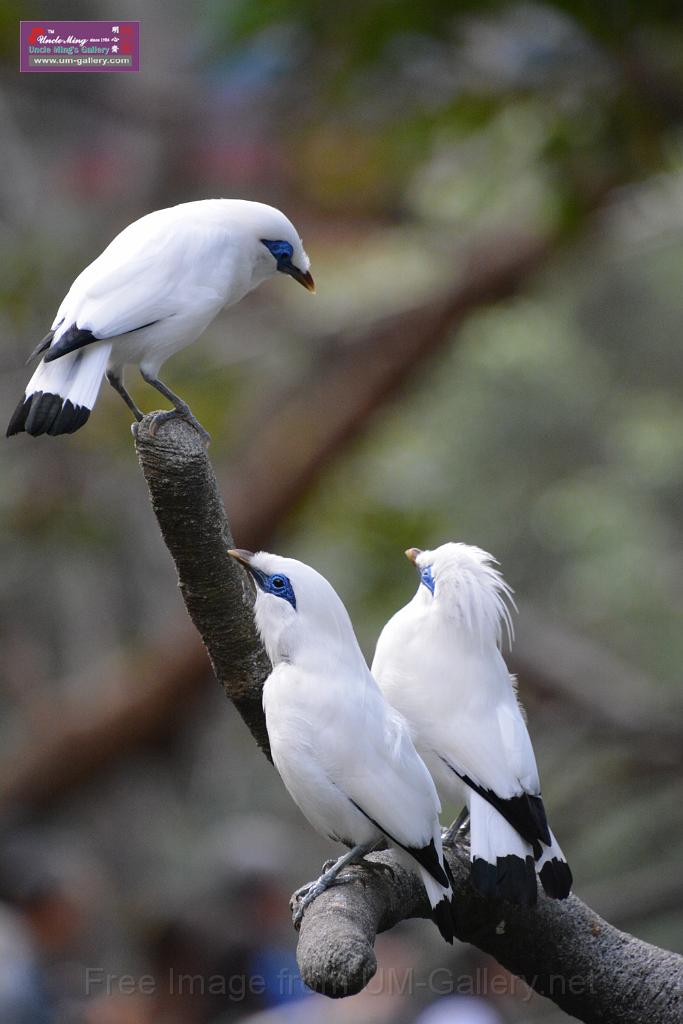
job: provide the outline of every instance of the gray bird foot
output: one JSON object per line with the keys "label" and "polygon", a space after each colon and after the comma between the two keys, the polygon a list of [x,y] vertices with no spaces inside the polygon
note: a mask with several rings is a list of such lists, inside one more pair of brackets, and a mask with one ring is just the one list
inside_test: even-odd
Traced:
{"label": "gray bird foot", "polygon": [[452,848],[468,839],[470,832],[470,826],[469,815],[463,822],[456,821],[448,828],[442,830],[442,845],[447,846]]}
{"label": "gray bird foot", "polygon": [[467,840],[469,833],[469,829],[462,829],[453,831],[449,828],[442,831],[442,846],[452,848],[460,845]]}
{"label": "gray bird foot", "polygon": [[[383,862],[375,862],[362,858],[356,862],[354,866],[366,868],[370,872],[384,873],[390,876],[393,881],[396,877],[394,869],[390,865]],[[347,881],[351,881],[359,877],[363,880],[362,872],[359,874],[355,873],[341,874],[337,875],[337,878]],[[322,874],[324,874],[333,868],[336,863],[335,859],[328,859],[323,863],[322,870]],[[307,890],[309,886],[305,886],[301,888]]]}
{"label": "gray bird foot", "polygon": [[177,418],[183,419],[196,429],[205,445],[208,446],[211,440],[211,436],[200,423],[192,413],[189,407],[185,406],[185,408],[166,411],[156,413],[152,418],[149,429],[149,432],[152,437],[156,437],[159,427],[171,420]]}
{"label": "gray bird foot", "polygon": [[[338,862],[334,860],[327,860],[323,866],[323,873],[316,881],[305,885],[296,890],[292,896],[290,903],[293,907],[293,922],[295,929],[299,928],[306,909],[317,897],[330,888],[340,884],[345,884],[359,879],[363,882],[363,872],[341,871],[333,872]],[[394,881],[395,873],[392,867],[385,863],[368,861],[364,859],[358,859],[354,864],[347,862],[347,868],[363,867],[372,872],[378,872],[389,875]]]}
{"label": "gray bird foot", "polygon": [[353,880],[353,875],[338,872],[333,879],[327,880],[322,876],[314,882],[301,887],[293,894],[290,903],[293,907],[293,914],[292,919],[295,930],[299,928],[306,909],[317,897],[330,888],[339,884],[345,884]]}
{"label": "gray bird foot", "polygon": [[329,867],[325,866],[322,874],[317,880],[296,890],[289,903],[293,910],[293,922],[295,929],[299,928],[306,909],[320,894],[338,882],[349,882],[353,876],[341,876],[342,869],[354,863],[361,861],[363,857],[375,844],[370,842],[365,844],[358,844],[332,863]]}
{"label": "gray bird foot", "polygon": [[456,819],[448,828],[441,830],[442,845],[453,847],[467,839],[470,831],[470,820],[469,809],[465,805]]}

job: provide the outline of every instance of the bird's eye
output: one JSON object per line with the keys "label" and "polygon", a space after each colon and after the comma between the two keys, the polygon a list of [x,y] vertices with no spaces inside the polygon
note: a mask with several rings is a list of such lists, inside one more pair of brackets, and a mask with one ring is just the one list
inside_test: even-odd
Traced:
{"label": "bird's eye", "polygon": [[284,240],[273,240],[261,239],[262,244],[268,249],[276,260],[279,266],[281,263],[286,265],[290,263],[293,255],[293,248],[291,244]]}
{"label": "bird's eye", "polygon": [[420,575],[421,581],[433,595],[435,591],[435,583],[431,566],[425,566],[420,571]]}
{"label": "bird's eye", "polygon": [[289,603],[296,612],[297,606],[296,601],[291,582],[287,576],[283,574],[275,574],[271,576],[264,576],[262,589],[266,592]]}

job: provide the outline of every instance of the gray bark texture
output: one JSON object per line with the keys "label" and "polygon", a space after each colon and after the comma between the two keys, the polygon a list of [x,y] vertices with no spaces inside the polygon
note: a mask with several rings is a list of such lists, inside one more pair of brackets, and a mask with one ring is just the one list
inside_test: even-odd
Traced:
{"label": "gray bark texture", "polygon": [[260,749],[271,759],[262,705],[261,689],[271,668],[253,624],[249,590],[244,576],[227,553],[234,543],[213,468],[197,432],[181,420],[170,421],[154,438],[149,434],[149,415],[137,428],[136,445],[139,461],[149,488],[151,500],[162,534],[176,565],[180,589],[188,612],[203,641],[216,676],[251,731]]}
{"label": "gray bark texture", "polygon": [[[575,896],[558,903],[540,893],[537,908],[527,909],[484,900],[471,888],[467,850],[459,847],[448,854],[455,881],[458,938],[477,946],[572,1016],[590,1024],[683,1024],[683,956],[657,948],[612,927]],[[162,534],[176,565],[181,591],[189,614],[203,640],[218,680],[246,723],[262,752],[270,756],[260,691],[270,668],[253,626],[250,592],[241,571],[226,552],[234,543],[207,450],[192,427],[178,419],[165,424],[154,438],[149,434],[149,415],[139,426],[136,439],[137,452]],[[376,934],[407,918],[430,916],[425,894],[418,878],[399,864],[389,850],[367,858],[391,866],[391,873],[357,866],[350,871],[354,877],[323,894],[307,909],[300,930],[297,956],[302,976],[309,988],[339,998],[359,992],[371,979],[377,967],[373,946]]]}

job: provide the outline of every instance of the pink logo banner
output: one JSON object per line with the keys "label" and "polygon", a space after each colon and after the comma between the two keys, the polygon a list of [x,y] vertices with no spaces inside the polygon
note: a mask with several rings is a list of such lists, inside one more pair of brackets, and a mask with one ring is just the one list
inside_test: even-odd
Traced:
{"label": "pink logo banner", "polygon": [[20,72],[139,72],[140,46],[140,21],[54,21],[48,18],[38,21],[20,21]]}

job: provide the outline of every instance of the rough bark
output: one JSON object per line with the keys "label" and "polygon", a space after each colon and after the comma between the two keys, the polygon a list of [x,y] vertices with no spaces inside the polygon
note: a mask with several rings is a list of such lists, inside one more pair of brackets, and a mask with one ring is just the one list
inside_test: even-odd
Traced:
{"label": "rough bark", "polygon": [[[614,928],[574,896],[560,903],[540,895],[537,909],[516,908],[483,900],[470,887],[466,852],[458,849],[450,857],[455,880],[458,937],[479,947],[567,1012],[590,1024],[670,1024],[683,1019],[683,958],[643,942]],[[190,616],[201,634],[218,677],[263,751],[268,748],[259,695],[268,665],[253,628],[250,600],[240,571],[226,553],[233,540],[208,456],[194,429],[177,420],[163,426],[155,439],[149,435],[149,416],[139,427],[136,446],[163,534],[177,568],[181,590]],[[390,851],[370,857],[393,867],[391,873],[355,868],[356,878],[325,893],[307,910],[301,927],[297,954],[302,976],[311,988],[331,996],[342,996],[361,991],[377,968],[373,946],[375,935],[406,918],[429,916],[425,896],[417,877],[397,863]]]}
{"label": "rough bark", "polygon": [[139,425],[136,434],[136,448],[162,534],[175,562],[180,587],[187,610],[205,645],[216,676],[251,731],[260,749],[270,758],[268,738],[261,703],[262,685],[269,671],[269,663],[256,633],[250,609],[251,597],[243,574],[227,553],[234,543],[212,465],[196,431],[181,421],[173,421],[154,438],[149,433],[150,416]]}
{"label": "rough bark", "polygon": [[[554,901],[539,893],[539,904],[532,910],[484,900],[470,886],[467,852],[459,848],[448,855],[455,879],[458,939],[474,944],[572,1016],[590,1024],[673,1024],[683,1020],[683,957],[644,942],[611,926],[574,895],[565,901]],[[313,989],[337,997],[359,992],[373,977],[377,966],[373,948],[375,935],[410,917],[427,917],[429,909],[422,887],[414,875],[400,866],[389,851],[368,857],[391,865],[394,874],[355,869],[358,877],[323,894],[307,909],[301,928],[297,956],[303,979]]]}

